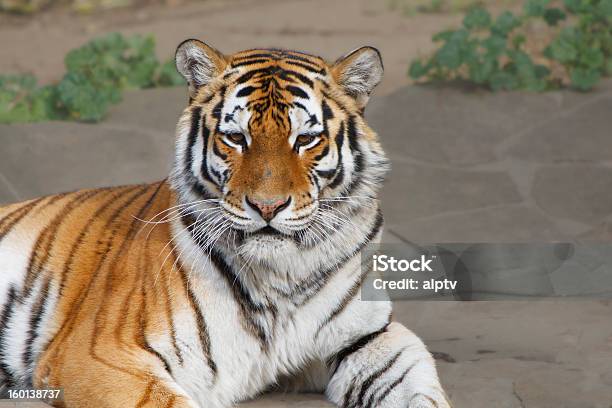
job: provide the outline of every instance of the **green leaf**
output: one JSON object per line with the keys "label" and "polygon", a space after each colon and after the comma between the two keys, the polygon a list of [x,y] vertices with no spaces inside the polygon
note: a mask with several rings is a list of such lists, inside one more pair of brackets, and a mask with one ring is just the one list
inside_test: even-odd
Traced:
{"label": "green leaf", "polygon": [[533,17],[540,17],[544,15],[547,6],[550,0],[526,0],[524,7],[524,11],[526,15]]}
{"label": "green leaf", "polygon": [[562,21],[566,19],[566,15],[561,9],[555,8],[549,8],[544,11],[543,16],[544,20],[546,21],[549,26],[556,26],[560,20],[561,21]]}
{"label": "green leaf", "polygon": [[584,11],[588,9],[588,4],[585,4],[586,2],[582,0],[564,0],[563,2],[565,6],[566,9],[571,13],[572,13],[576,14]]}
{"label": "green leaf", "polygon": [[503,36],[505,36],[521,24],[520,19],[515,16],[512,12],[508,11],[503,11],[497,18],[491,29],[493,33]]}
{"label": "green leaf", "polygon": [[494,57],[498,57],[502,55],[506,50],[506,42],[507,44],[506,38],[498,35],[492,35],[484,40],[483,40],[482,44],[486,51],[488,56]]}
{"label": "green leaf", "polygon": [[512,42],[513,48],[518,49],[520,49],[522,45],[526,42],[526,38],[525,35],[521,34],[517,34],[512,38]]}
{"label": "green leaf", "polygon": [[551,72],[549,68],[543,65],[537,64],[539,65],[535,65],[534,70],[536,78],[541,79],[545,79],[549,76]]}
{"label": "green leaf", "polygon": [[475,29],[480,29],[489,27],[491,23],[491,15],[487,10],[482,7],[474,7],[468,12],[464,18],[463,23],[464,27],[470,30]]}
{"label": "green leaf", "polygon": [[450,39],[457,30],[446,30],[437,33],[432,36],[432,40],[435,42],[442,41],[446,41],[450,40]]}
{"label": "green leaf", "polygon": [[612,0],[600,0],[599,2],[597,11],[603,16],[608,19],[612,19]]}
{"label": "green leaf", "polygon": [[583,65],[589,68],[599,69],[603,68],[605,60],[604,54],[602,52],[599,48],[582,48],[580,52],[579,62]]}
{"label": "green leaf", "polygon": [[434,56],[434,61],[443,67],[451,69],[457,69],[463,62],[463,54],[469,45],[469,34],[464,28],[453,32],[452,34],[439,50],[438,50]]}
{"label": "green leaf", "polygon": [[427,74],[428,70],[428,69],[425,64],[423,64],[420,60],[416,60],[411,63],[411,64],[409,68],[409,75],[412,79],[416,80],[422,77]]}
{"label": "green leaf", "polygon": [[450,69],[455,69],[459,67],[462,63],[461,53],[460,48],[457,44],[453,43],[447,43],[441,47],[435,55],[435,58],[438,64],[439,64]]}
{"label": "green leaf", "polygon": [[571,28],[565,28],[556,39],[554,39],[545,52],[546,55],[562,63],[567,63],[575,61],[578,55],[578,51],[575,44],[576,40],[576,36],[575,31]]}
{"label": "green leaf", "polygon": [[491,59],[487,59],[479,63],[475,63],[469,64],[469,78],[477,84],[481,85],[487,83],[493,73],[497,67],[497,61],[492,58]]}
{"label": "green leaf", "polygon": [[605,74],[609,76],[612,75],[612,57],[611,57],[607,59],[605,67]]}
{"label": "green leaf", "polygon": [[492,75],[489,82],[493,91],[508,90],[512,90],[518,88],[519,84],[515,76],[507,72],[499,71]]}
{"label": "green leaf", "polygon": [[103,118],[108,108],[110,102],[109,93],[96,89],[90,81],[85,76],[74,73],[68,73],[59,84],[57,89],[60,102],[67,111],[71,118],[82,121],[93,122],[97,122]]}
{"label": "green leaf", "polygon": [[593,69],[576,68],[571,71],[570,76],[572,86],[579,90],[583,91],[587,91],[593,88],[600,78],[600,74],[597,70]]}
{"label": "green leaf", "polygon": [[35,121],[54,120],[62,118],[61,112],[58,110],[57,101],[57,87],[49,85],[38,89],[32,94],[31,110],[31,120]]}

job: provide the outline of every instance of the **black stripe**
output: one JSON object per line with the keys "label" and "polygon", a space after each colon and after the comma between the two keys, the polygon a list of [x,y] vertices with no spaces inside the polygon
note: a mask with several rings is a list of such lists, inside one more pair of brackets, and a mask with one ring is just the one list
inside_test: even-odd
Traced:
{"label": "black stripe", "polygon": [[322,75],[326,72],[324,68],[321,68],[314,65],[310,65],[295,61],[289,61],[285,60],[287,61],[282,61],[286,64],[297,66],[306,70],[310,72]]}
{"label": "black stripe", "polygon": [[241,84],[248,81],[254,77],[255,76],[260,74],[264,75],[269,74],[269,69],[267,68],[259,68],[261,69],[257,69],[249,71],[243,74],[235,80],[236,85],[237,84]]}
{"label": "black stripe", "polygon": [[[84,291],[79,292],[79,298],[75,300],[71,305],[70,312],[66,314],[65,318],[62,323],[54,339],[49,340],[43,349],[47,349],[52,340],[56,339],[69,323],[69,321],[74,321],[78,315],[80,309],[88,295],[103,265],[106,261],[108,253],[112,250],[112,240],[115,236],[119,226],[115,226],[110,232],[110,237],[113,237],[106,244],[104,249],[99,252],[100,257],[98,260],[97,265]],[[132,203],[145,194],[149,186],[145,185],[138,189],[135,194],[131,195],[128,200],[115,210],[111,216],[106,221],[104,230],[107,230],[116,222],[119,217]],[[64,268],[67,272],[69,269],[69,264]]]}
{"label": "black stripe", "polygon": [[262,58],[258,59],[248,59],[243,61],[237,62],[231,64],[232,68],[235,68],[243,66],[247,66],[257,64],[266,63],[271,62],[270,59],[265,59]]}
{"label": "black stripe", "polygon": [[243,317],[247,320],[249,328],[251,328],[250,333],[256,335],[262,344],[268,343],[268,335],[262,326],[253,318],[255,314],[265,312],[266,307],[254,300],[242,281],[225,261],[219,252],[213,249],[210,254],[210,258],[213,262],[231,289],[235,299],[240,306],[243,312]]}
{"label": "black stripe", "polygon": [[304,75],[298,72],[291,70],[281,70],[283,71],[279,72],[279,77],[283,79],[287,79],[289,77],[294,77],[300,81],[307,85],[311,88],[314,88],[314,82]]}
{"label": "black stripe", "polygon": [[334,274],[336,272],[342,268],[344,264],[354,257],[358,253],[362,251],[364,247],[372,241],[380,231],[382,227],[384,219],[379,209],[371,230],[365,238],[351,251],[347,252],[347,254],[327,269],[322,270],[299,282],[297,282],[293,289],[288,292],[275,288],[279,294],[289,299],[296,305],[304,305],[312,296],[306,296],[299,301],[299,297],[304,295],[308,291],[317,291],[325,285]]}
{"label": "black stripe", "polygon": [[[195,176],[191,168],[193,164],[193,151],[200,129],[200,120],[204,121],[202,114],[202,108],[198,106],[191,113],[191,127],[189,130],[189,135],[187,138],[187,146],[185,149],[185,184],[189,185],[196,194],[202,197],[207,197],[210,195],[208,191]],[[206,159],[206,150],[204,150],[204,156],[200,168],[200,172],[204,179],[214,184],[207,172],[202,170],[207,168]],[[205,123],[202,123],[202,130],[203,142],[205,149],[208,143],[208,137],[210,130],[206,127]]]}
{"label": "black stripe", "polygon": [[[210,249],[210,259],[227,283],[232,292],[234,298],[241,309],[243,316],[246,321],[248,332],[258,338],[263,345],[267,344],[268,340],[268,336],[264,329],[254,318],[258,314],[268,311],[274,313],[274,308],[267,308],[254,300],[241,279],[225,261],[220,253],[214,249]],[[192,220],[193,216],[189,215],[180,218],[183,224],[191,234],[193,240],[202,248],[207,252],[205,234],[195,234],[195,224]]]}
{"label": "black stripe", "polygon": [[202,138],[203,142],[202,161],[200,167],[200,172],[203,178],[207,181],[214,185],[218,185],[214,181],[211,175],[210,170],[208,166],[208,158],[207,156],[208,152],[208,148],[210,136],[210,129],[207,127],[205,118],[203,116],[202,121]]}
{"label": "black stripe", "polygon": [[77,252],[81,247],[90,228],[98,221],[102,213],[123,196],[132,191],[136,190],[139,186],[133,186],[121,191],[121,190],[111,195],[111,199],[101,205],[91,217],[89,217],[87,224],[82,229],[72,246],[62,269],[59,287],[58,298],[62,296],[64,289],[65,282],[67,274],[71,271],[71,266]]}
{"label": "black stripe", "polygon": [[226,86],[222,86],[218,92],[219,100],[219,102],[214,106],[212,112],[212,116],[218,121],[216,129],[218,133],[218,130],[219,124],[221,120],[221,115],[223,108],[225,95],[227,88]]}
{"label": "black stripe", "polygon": [[242,56],[234,57],[233,60],[236,61],[241,61],[247,59],[262,58],[275,59],[274,55],[271,53],[252,53],[254,54],[250,54]]}
{"label": "black stripe", "polygon": [[211,92],[201,103],[202,104],[207,104],[213,99],[216,94],[215,92]]}
{"label": "black stripe", "polygon": [[[93,190],[76,193],[71,196],[71,200],[64,204],[62,209],[43,230],[37,238],[30,257],[22,290],[19,298],[21,303],[24,303],[26,298],[29,297],[35,281],[41,271],[43,271],[51,255],[51,251],[56,241],[58,231],[68,214],[77,209],[85,202],[94,196],[104,191],[103,188],[98,190]],[[45,250],[41,257],[40,253],[42,244],[46,243]]]}
{"label": "black stripe", "polygon": [[30,326],[27,334],[27,338],[25,344],[25,349],[22,358],[25,368],[28,369],[33,362],[33,344],[38,336],[38,330],[40,326],[43,312],[44,313],[49,293],[51,279],[49,275],[41,287],[39,296],[31,311],[30,315],[29,324]]}
{"label": "black stripe", "polygon": [[379,395],[374,404],[374,400],[376,393],[372,393],[368,401],[365,405],[366,408],[375,408],[381,404],[384,399],[388,396],[390,392],[394,389],[404,380],[406,376],[418,362],[418,360],[409,367],[394,381],[385,388]]}
{"label": "black stripe", "polygon": [[366,273],[361,272],[361,276],[350,288],[337,306],[321,324],[318,329],[315,336],[316,338],[320,334],[324,327],[330,323],[344,311],[355,297],[358,293],[367,275]]}
{"label": "black stripe", "polygon": [[196,142],[199,133],[199,129],[201,117],[202,107],[197,107],[192,110],[191,115],[191,125],[190,130],[187,141],[187,146],[185,152],[185,171],[191,175],[192,170],[193,158],[193,148]]}
{"label": "black stripe", "polygon": [[[165,182],[159,182],[158,185],[133,217],[126,234],[122,236],[121,242],[117,250],[112,258],[108,263],[108,271],[115,271],[118,269],[117,265],[121,260],[123,255],[134,242],[134,238],[138,232],[137,227],[139,220],[144,218],[147,212],[151,207],[161,188]],[[105,311],[106,302],[102,302],[96,313],[93,322],[94,326],[89,345],[89,355],[95,360],[110,367],[116,368],[125,372],[126,370],[115,364],[113,360],[107,355],[102,356],[96,353],[96,346],[98,338],[97,334],[101,328],[100,317]],[[112,239],[109,241],[106,252],[102,253],[101,262],[99,262],[89,283],[91,284],[96,277],[101,268],[106,262],[106,257],[113,247],[112,242],[116,235],[116,229],[111,235]],[[105,294],[112,290],[113,273],[105,275],[105,280],[103,285]],[[146,350],[146,337],[143,330],[142,335],[142,345]],[[145,186],[143,193],[149,191],[155,184]],[[143,291],[143,302],[144,300],[144,283],[141,287]],[[86,294],[92,288],[88,284]],[[138,197],[142,197],[139,193]],[[120,209],[125,211],[125,208]]]}
{"label": "black stripe", "polygon": [[[335,99],[328,93],[322,90],[322,94],[324,98],[328,99],[333,101],[337,106],[346,116],[350,116],[351,115],[351,111],[340,101]],[[325,84],[321,79],[317,82]]]}
{"label": "black stripe", "polygon": [[381,368],[373,373],[369,376],[361,383],[360,390],[359,394],[354,402],[353,406],[361,406],[361,404],[365,395],[374,382],[389,370],[390,370],[397,361],[403,352],[404,352],[405,348],[402,348]]}
{"label": "black stripe", "polygon": [[349,405],[351,401],[351,396],[353,395],[353,391],[355,388],[355,383],[357,380],[355,376],[351,381],[351,385],[348,387],[344,396],[342,404],[342,408],[346,408],[350,406]]}
{"label": "black stripe", "polygon": [[312,116],[311,114],[304,105],[297,101],[294,101],[292,102],[293,106],[297,107],[305,111],[308,115]]}
{"label": "black stripe", "polygon": [[6,341],[5,332],[8,328],[9,320],[11,319],[17,298],[17,292],[13,284],[11,284],[8,291],[8,298],[4,305],[0,318],[0,371],[7,389],[16,385],[16,380],[12,371],[6,360],[7,358],[5,347],[6,347]]}
{"label": "black stripe", "polygon": [[345,130],[344,123],[343,121],[340,125],[338,132],[335,139],[338,153],[338,158],[337,171],[336,175],[332,181],[329,185],[330,188],[333,189],[340,185],[344,179],[344,174],[343,155],[342,151],[344,140],[344,136]]}
{"label": "black stripe", "polygon": [[309,173],[308,172],[307,176],[311,183],[315,185],[317,191],[320,191],[321,187],[319,181],[317,177],[315,177]]}
{"label": "black stripe", "polygon": [[[140,285],[141,291],[141,300],[139,312],[139,336],[140,344],[145,350],[159,359],[170,376],[173,377],[173,373],[170,364],[164,356],[149,343],[146,335],[147,329],[148,304],[147,301],[148,292],[146,279],[149,268],[149,262],[145,259],[144,265],[140,269],[140,275],[139,282],[134,282],[132,289],[125,298],[125,306],[131,298],[135,289]],[[147,213],[150,207],[147,203],[139,212],[144,217]],[[154,194],[149,202],[154,198],[161,187],[161,183],[160,186]],[[145,245],[145,252],[149,250],[148,241]],[[120,322],[118,328],[122,328],[122,322]],[[142,261],[142,254],[139,260]]]}
{"label": "black stripe", "polygon": [[152,354],[158,358],[162,363],[164,366],[165,370],[169,373],[171,377],[173,377],[173,373],[170,365],[166,358],[161,355],[162,354],[150,345],[145,336],[144,341],[144,347],[146,351]]}
{"label": "black stripe", "polygon": [[351,182],[347,188],[347,196],[351,195],[361,181],[360,177],[363,170],[363,155],[360,149],[359,144],[357,131],[354,116],[350,116],[347,128],[347,134],[349,145],[353,155],[354,161],[355,166],[352,174],[352,178]]}
{"label": "black stripe", "polygon": [[285,89],[293,95],[293,96],[305,99],[309,99],[308,95],[305,91],[298,87],[292,85],[288,85]]}
{"label": "black stripe", "polygon": [[335,169],[331,169],[333,170],[316,170],[317,175],[323,178],[329,178],[333,177],[335,173]]}
{"label": "black stripe", "polygon": [[355,158],[355,168],[354,173],[360,173],[363,169],[363,156],[359,146],[357,128],[356,130],[355,116],[350,116],[348,121],[347,128],[347,136],[351,150]]}
{"label": "black stripe", "polygon": [[317,66],[317,63],[315,62],[303,55],[298,55],[297,53],[293,53],[290,51],[286,51],[282,53],[283,58],[287,59],[291,59],[299,61],[304,62]]}
{"label": "black stripe", "polygon": [[164,286],[163,291],[165,299],[165,303],[168,322],[170,329],[170,333],[173,347],[175,355],[177,358],[180,366],[183,366],[184,362],[183,356],[181,351],[179,348],[177,343],[176,330],[174,322],[173,303],[169,293],[170,289],[168,286],[166,278],[163,281]]}
{"label": "black stripe", "polygon": [[[220,151],[216,143],[213,142],[213,153],[217,156],[223,160],[225,160],[227,159],[227,155]],[[232,148],[232,147],[228,145],[228,147]],[[241,145],[242,147],[242,144]]]}
{"label": "black stripe", "polygon": [[385,332],[387,327],[389,323],[388,323],[380,329],[364,336],[360,338],[348,346],[340,350],[331,361],[327,362],[329,366],[334,366],[332,377],[344,360],[354,353],[360,350],[366,346],[377,337],[381,334]]}
{"label": "black stripe", "polygon": [[236,95],[236,97],[246,97],[250,95],[259,89],[258,87],[250,86],[245,86],[247,87],[243,87]]}
{"label": "black stripe", "polygon": [[322,104],[322,113],[324,125],[329,120],[334,118],[334,115],[332,110],[329,105],[326,101],[327,100],[323,99]]}
{"label": "black stripe", "polygon": [[[22,206],[8,214],[0,220],[0,241],[7,235],[18,222],[22,219],[40,202],[45,198],[40,198]],[[12,218],[14,214],[18,214],[13,218]]]}
{"label": "black stripe", "polygon": [[350,399],[354,390],[356,381],[356,377],[354,377],[351,381],[351,383],[349,387],[348,387],[343,399],[342,407],[344,408],[349,407]]}
{"label": "black stripe", "polygon": [[183,283],[183,287],[187,294],[188,295],[189,303],[196,316],[196,320],[198,327],[199,338],[203,352],[207,359],[207,362],[214,376],[217,374],[217,366],[211,355],[211,345],[209,331],[205,320],[196,297],[189,284],[188,277],[180,260],[179,255],[175,253],[174,257],[177,257],[179,266],[179,272]]}

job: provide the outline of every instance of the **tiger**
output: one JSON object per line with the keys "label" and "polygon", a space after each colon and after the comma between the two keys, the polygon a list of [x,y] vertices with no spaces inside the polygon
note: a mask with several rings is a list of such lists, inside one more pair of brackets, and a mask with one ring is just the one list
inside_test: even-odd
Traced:
{"label": "tiger", "polygon": [[156,183],[92,189],[53,195],[0,208],[0,380],[2,392],[20,388],[62,389],[62,398],[51,402],[58,407],[226,408],[270,391],[322,392],[333,405],[346,408],[449,408],[451,404],[439,381],[434,359],[418,336],[392,318],[391,301],[363,302],[359,296],[365,279],[360,267],[363,250],[381,240],[383,220],[378,194],[390,166],[376,134],[367,124],[363,114],[370,95],[384,74],[380,51],[365,45],[332,62],[310,54],[283,49],[249,49],[228,56],[199,40],[189,39],[178,45],[175,58],[177,70],[186,79],[189,101],[176,126],[174,162],[169,177]]}

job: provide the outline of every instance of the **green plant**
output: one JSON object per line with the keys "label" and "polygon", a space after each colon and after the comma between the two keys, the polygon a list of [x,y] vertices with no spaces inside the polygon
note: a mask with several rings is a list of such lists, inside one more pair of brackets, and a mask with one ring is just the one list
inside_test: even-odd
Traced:
{"label": "green plant", "polygon": [[56,89],[52,86],[37,87],[36,80],[32,75],[22,75],[20,76],[0,76],[0,123],[34,121],[58,118],[57,93]]}
{"label": "green plant", "polygon": [[29,14],[37,12],[51,4],[51,0],[0,0],[0,11],[2,11],[20,14]]}
{"label": "green plant", "polygon": [[[474,7],[466,15],[461,28],[437,33],[432,39],[442,44],[431,57],[413,61],[409,69],[409,75],[416,80],[437,81],[460,80],[497,90],[526,89],[533,91],[541,91],[560,87],[563,83],[562,79],[551,74],[551,66],[560,65],[572,87],[581,90],[590,90],[602,76],[612,74],[612,0],[564,0],[562,7],[550,6],[550,0],[529,0],[524,3],[523,12],[520,16],[506,10],[495,18],[483,7]],[[533,51],[524,45],[530,40],[524,33],[528,24],[535,20],[542,20],[555,36],[538,56]]]}
{"label": "green plant", "polygon": [[388,7],[393,10],[396,10],[407,16],[411,16],[420,13],[432,13],[455,12],[463,11],[480,3],[481,0],[388,0]]}
{"label": "green plant", "polygon": [[122,92],[127,89],[144,88],[159,86],[171,86],[181,84],[183,80],[177,72],[171,60],[161,65],[154,54],[155,44],[152,37],[135,36],[127,38],[116,32],[93,40],[81,47],[71,51],[65,56],[66,73],[59,83],[41,87],[36,86],[36,79],[30,75],[14,76],[0,76],[0,123],[23,122],[57,119],[68,119],[91,122],[96,122],[103,118],[110,105],[120,101]]}

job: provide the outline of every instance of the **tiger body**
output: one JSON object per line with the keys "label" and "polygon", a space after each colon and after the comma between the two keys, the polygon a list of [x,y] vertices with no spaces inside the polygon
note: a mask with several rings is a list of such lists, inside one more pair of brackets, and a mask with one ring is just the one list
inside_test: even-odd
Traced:
{"label": "tiger body", "polygon": [[249,50],[229,57],[194,39],[181,44],[177,52],[177,67],[190,84],[190,101],[177,126],[175,164],[170,178],[153,184],[87,190],[41,198],[0,208],[0,376],[3,388],[28,386],[64,388],[64,407],[229,407],[284,382],[296,389],[325,392],[330,400],[341,407],[448,407],[431,358],[421,341],[403,326],[390,322],[391,302],[360,302],[359,291],[362,281],[360,250],[381,240],[383,221],[376,195],[388,164],[374,133],[361,115],[370,90],[379,81],[378,58],[370,48],[362,49],[331,65],[311,55],[279,50]]}

